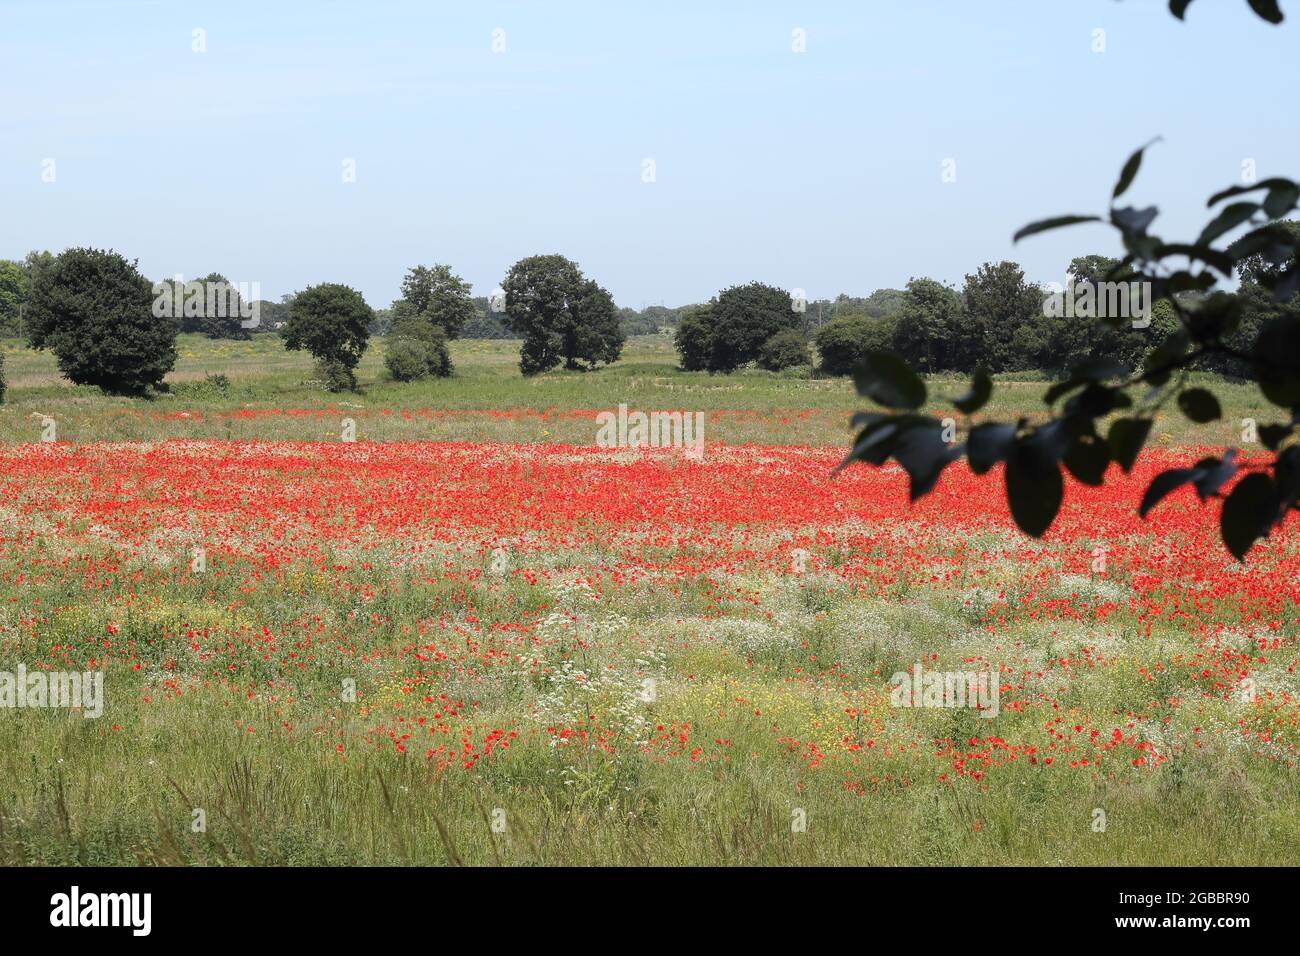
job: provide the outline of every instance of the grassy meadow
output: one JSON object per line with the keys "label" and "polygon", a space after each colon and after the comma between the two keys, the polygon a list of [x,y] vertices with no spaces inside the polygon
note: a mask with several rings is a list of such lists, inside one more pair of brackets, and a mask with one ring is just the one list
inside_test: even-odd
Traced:
{"label": "grassy meadow", "polygon": [[[60,439],[76,442],[201,438],[241,440],[319,440],[337,435],[341,417],[354,418],[359,438],[377,441],[413,440],[589,443],[595,439],[591,416],[566,416],[566,412],[613,410],[620,403],[645,410],[689,409],[707,412],[707,440],[731,444],[842,445],[850,438],[849,416],[864,405],[847,380],[743,370],[728,376],[681,372],[670,336],[633,336],[617,364],[590,372],[557,371],[525,379],[517,369],[519,342],[504,340],[462,340],[451,343],[455,374],[449,378],[396,384],[383,369],[384,339],[373,340],[358,369],[359,394],[330,395],[313,383],[313,362],[307,353],[286,351],[274,335],[260,335],[247,342],[210,340],[193,334],[179,337],[177,367],[167,380],[173,392],[150,401],[108,398],[92,387],[73,387],[60,376],[52,353],[27,350],[15,340],[0,340],[10,392],[0,410],[0,442],[38,440],[42,415],[56,419]],[[1241,418],[1270,419],[1271,409],[1253,386],[1216,381],[1224,406],[1224,420],[1199,427],[1175,412],[1163,417],[1152,441],[1168,445],[1222,445],[1240,442]],[[1039,373],[1002,375],[986,414],[1006,417],[1037,412],[1048,385]],[[943,395],[959,395],[966,386],[960,378],[932,377],[930,411],[944,411]],[[230,385],[216,389],[207,378],[224,375]],[[258,415],[258,411],[298,413]]]}
{"label": "grassy meadow", "polygon": [[[1171,498],[1163,525],[1132,516],[1144,481],[1191,446],[1240,444],[1240,419],[1271,416],[1249,387],[1218,382],[1226,419],[1200,427],[1167,413],[1152,433],[1156,462],[1099,493],[1071,488],[1075,508],[1041,543],[1025,540],[1000,510],[1000,481],[952,472],[932,497],[911,509],[900,474],[857,467],[830,481],[858,401],[849,382],[748,371],[725,377],[677,371],[669,338],[632,339],[620,364],[593,372],[519,376],[516,342],[456,341],[453,378],[402,385],[385,379],[380,340],[364,356],[358,394],[327,395],[311,382],[311,361],[266,335],[241,344],[182,336],[170,394],[149,400],[112,399],[62,381],[50,356],[3,343],[9,392],[0,417],[0,669],[102,669],[107,696],[102,718],[56,708],[0,711],[0,864],[795,864],[1295,864],[1300,843],[1295,626],[1300,560],[1294,540],[1276,538],[1239,567],[1217,549],[1213,510]],[[702,462],[632,449],[598,450],[590,414],[617,407],[704,411],[709,449]],[[999,713],[892,706],[889,677],[921,660],[930,671],[994,669],[1004,682]],[[1004,376],[989,413],[1030,413],[1047,383]],[[337,441],[342,417],[357,421],[356,444]],[[40,442],[42,417],[56,420],[58,442]],[[960,391],[955,380],[931,383],[931,394]]]}

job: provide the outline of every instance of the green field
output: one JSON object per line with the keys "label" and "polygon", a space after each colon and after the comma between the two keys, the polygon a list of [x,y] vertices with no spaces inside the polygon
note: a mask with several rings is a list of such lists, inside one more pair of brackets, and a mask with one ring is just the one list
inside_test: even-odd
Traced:
{"label": "green field", "polygon": [[[747,369],[728,375],[681,372],[669,335],[632,337],[617,364],[590,372],[558,371],[527,378],[518,373],[518,342],[474,340],[451,342],[455,373],[449,378],[397,384],[383,370],[383,339],[374,340],[358,368],[360,392],[330,395],[312,381],[313,363],[306,353],[286,351],[274,335],[261,335],[248,342],[211,340],[195,334],[179,337],[177,369],[167,377],[173,393],[148,401],[104,397],[95,387],[73,387],[60,376],[52,354],[25,349],[15,340],[3,341],[9,395],[0,412],[0,442],[38,441],[42,415],[55,418],[62,441],[138,441],[172,437],[247,440],[317,440],[338,434],[338,420],[347,415],[357,422],[359,438],[380,441],[409,440],[591,443],[594,429],[589,418],[564,418],[566,410],[612,410],[621,402],[632,408],[700,410],[709,413],[707,440],[731,444],[848,445],[850,414],[864,406],[848,380]],[[1254,387],[1196,375],[1195,380],[1213,380],[1223,402],[1224,418],[1198,427],[1175,411],[1162,416],[1151,440],[1158,446],[1239,444],[1242,418],[1271,421],[1272,409]],[[1049,383],[1039,374],[1001,374],[987,416],[1010,418],[1042,410],[1040,400]],[[952,410],[937,399],[964,391],[962,379],[932,376],[930,411]],[[239,417],[242,411],[267,409],[313,410],[320,414],[300,417]],[[541,413],[517,418],[474,414],[514,409]],[[227,377],[229,389],[217,389],[204,381],[213,374]],[[417,413],[445,411],[471,413],[432,418]]]}
{"label": "green field", "polygon": [[[0,668],[102,666],[109,695],[103,718],[31,708],[0,713],[0,862],[16,864],[1173,864],[1294,864],[1300,831],[1295,725],[1295,545],[1263,548],[1245,569],[1221,558],[1210,512],[1185,501],[1167,506],[1167,527],[1132,523],[1139,477],[1069,520],[1063,533],[1037,544],[985,513],[1000,504],[998,481],[944,476],[954,495],[909,510],[899,478],[858,467],[828,483],[858,401],[849,382],[744,371],[727,377],[677,371],[667,338],[636,338],[615,367],[521,378],[514,342],[455,341],[453,378],[402,385],[385,380],[380,340],[361,363],[359,394],[328,395],[311,383],[311,361],[264,336],[242,344],[184,336],[168,396],[115,399],[61,381],[50,357],[5,344],[9,397],[0,410]],[[699,466],[645,459],[626,451],[584,458],[595,437],[589,409],[704,410],[711,453]],[[1011,676],[1001,714],[890,707],[887,679],[923,658],[932,669],[959,670],[985,660]],[[1226,420],[1200,428],[1169,414],[1153,433],[1156,445],[1237,444],[1240,418],[1269,415],[1247,387],[1220,383]],[[1047,383],[1006,376],[991,412],[1028,413]],[[1243,670],[1259,683],[1258,699],[1241,700],[1232,683]],[[42,417],[56,420],[59,446],[39,444]],[[1099,542],[1114,560],[1100,576],[1088,568]],[[338,443],[342,418],[356,419],[357,444]],[[808,570],[791,571],[794,548],[807,551]],[[931,393],[959,391],[956,380],[931,381]],[[340,699],[342,680],[355,680],[356,699]],[[207,550],[202,572],[190,563],[195,545]]]}

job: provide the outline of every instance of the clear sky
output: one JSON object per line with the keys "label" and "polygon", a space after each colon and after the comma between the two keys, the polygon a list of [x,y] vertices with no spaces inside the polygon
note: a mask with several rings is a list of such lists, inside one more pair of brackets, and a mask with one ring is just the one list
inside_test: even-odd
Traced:
{"label": "clear sky", "polygon": [[[1258,21],[1243,0],[1196,0],[1182,24],[1157,0],[861,0],[854,2],[642,2],[318,0],[0,0],[0,258],[79,245],[111,247],[135,259],[149,278],[222,272],[233,281],[258,281],[267,299],[322,281],[347,282],[380,308],[395,298],[403,271],[416,263],[448,262],[485,296],[522,255],[556,252],[569,256],[627,307],[703,301],[726,285],[757,279],[822,297],[865,293],[924,274],[957,284],[983,261],[1015,258],[1035,281],[1061,281],[1071,256],[1119,249],[1111,230],[1089,225],[1011,245],[1017,226],[1052,214],[1103,211],[1119,168],[1133,147],[1162,134],[1128,200],[1163,208],[1154,231],[1172,240],[1200,229],[1209,193],[1240,181],[1243,160],[1254,160],[1260,176],[1300,174],[1300,2],[1280,28]],[[956,182],[942,181],[948,159],[955,160]],[[805,32],[806,52],[794,52],[796,28]],[[355,182],[343,181],[347,159],[355,160]],[[194,52],[195,29],[202,29],[206,52]]]}

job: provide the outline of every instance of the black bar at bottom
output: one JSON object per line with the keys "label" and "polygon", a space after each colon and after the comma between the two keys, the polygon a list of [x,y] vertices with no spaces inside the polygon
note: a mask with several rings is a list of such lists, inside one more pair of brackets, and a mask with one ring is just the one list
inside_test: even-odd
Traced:
{"label": "black bar at bottom", "polygon": [[241,940],[342,943],[429,939],[431,929],[459,925],[464,932],[485,932],[484,945],[499,946],[513,931],[535,946],[540,927],[579,926],[586,937],[603,926],[616,933],[665,932],[666,942],[691,925],[708,934],[767,932],[784,921],[797,933],[845,920],[876,943],[896,928],[899,940],[921,942],[929,931],[1054,929],[1070,939],[1123,936],[1184,939],[1193,934],[1224,943],[1259,930],[1278,932],[1293,919],[1289,872],[1275,869],[1058,868],[810,869],[469,869],[362,868],[354,869],[10,869],[0,870],[0,922],[10,939],[37,935],[115,938],[129,945],[148,940],[195,943],[209,933]]}

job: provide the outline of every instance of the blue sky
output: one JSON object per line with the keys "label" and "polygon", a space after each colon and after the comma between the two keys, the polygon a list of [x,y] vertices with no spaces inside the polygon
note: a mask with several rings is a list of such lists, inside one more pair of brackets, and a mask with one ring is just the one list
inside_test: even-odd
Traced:
{"label": "blue sky", "polygon": [[[377,308],[388,305],[409,265],[445,261],[487,295],[515,259],[534,253],[562,252],[630,307],[702,301],[729,284],[758,279],[823,297],[863,293],[923,274],[958,284],[983,261],[1014,258],[1035,281],[1060,281],[1072,255],[1118,250],[1111,231],[1091,225],[1011,245],[1016,227],[1051,214],[1102,211],[1126,154],[1153,136],[1163,135],[1127,200],[1161,205],[1158,234],[1188,239],[1203,223],[1207,195],[1240,180],[1243,160],[1254,160],[1260,176],[1300,174],[1296,93],[1300,70],[1300,8],[1279,28],[1255,19],[1243,0],[1197,0],[1181,24],[1156,0],[861,0],[857,2],[519,2],[0,0],[0,258],[82,245],[116,248],[152,278],[220,271],[235,281],[259,281],[266,298],[326,280],[352,284]],[[343,160],[356,160],[356,182],[343,182]],[[192,51],[194,29],[205,30],[206,53]],[[806,53],[791,49],[795,29],[806,31]],[[1105,30],[1105,53],[1092,52],[1096,29]],[[946,159],[955,160],[956,182],[941,178]],[[55,182],[41,180],[46,159],[54,159]],[[644,160],[654,160],[655,182],[643,182]],[[504,52],[493,51],[494,30],[504,31]]]}

